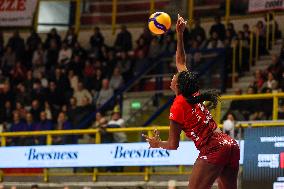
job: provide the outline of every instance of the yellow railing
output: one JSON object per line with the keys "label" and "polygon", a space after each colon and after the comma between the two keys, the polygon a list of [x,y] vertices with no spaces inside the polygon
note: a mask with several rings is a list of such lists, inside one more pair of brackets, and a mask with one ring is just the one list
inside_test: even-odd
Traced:
{"label": "yellow railing", "polygon": [[217,111],[216,116],[215,118],[216,122],[220,123],[221,117],[221,107],[223,102],[224,104],[224,101],[233,100],[248,100],[265,99],[273,99],[273,110],[272,114],[273,116],[273,120],[277,120],[278,118],[278,114],[279,98],[284,98],[284,93],[268,93],[270,94],[264,93],[266,94],[260,94],[242,95],[230,95],[222,96],[220,101],[217,107]]}

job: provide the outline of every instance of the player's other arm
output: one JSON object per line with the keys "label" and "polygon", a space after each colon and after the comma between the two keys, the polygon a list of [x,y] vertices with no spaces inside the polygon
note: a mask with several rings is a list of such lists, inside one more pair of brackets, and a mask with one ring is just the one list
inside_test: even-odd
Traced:
{"label": "player's other arm", "polygon": [[161,148],[169,150],[176,150],[179,146],[180,137],[181,129],[181,125],[178,123],[172,120],[170,120],[170,125],[169,136],[167,141],[161,141],[159,134],[160,133],[156,130],[154,130],[153,137],[150,137],[146,135],[142,135],[146,138],[147,143],[148,141],[150,145],[150,148]]}
{"label": "player's other arm", "polygon": [[160,141],[159,143],[159,147],[164,149],[171,150],[176,150],[179,146],[180,137],[181,131],[181,125],[178,123],[172,120],[170,120],[170,125],[169,136],[167,141]]}
{"label": "player's other arm", "polygon": [[187,22],[178,14],[178,19],[176,25],[177,44],[176,57],[176,65],[178,72],[185,71],[187,71],[186,64],[186,57],[184,48],[183,33],[185,29],[186,25]]}

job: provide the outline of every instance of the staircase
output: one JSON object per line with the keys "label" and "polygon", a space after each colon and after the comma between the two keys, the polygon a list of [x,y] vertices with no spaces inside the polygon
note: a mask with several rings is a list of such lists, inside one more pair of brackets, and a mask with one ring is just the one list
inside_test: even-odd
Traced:
{"label": "staircase", "polygon": [[[163,95],[156,95],[159,94],[154,91],[151,91],[147,92],[129,92],[124,95],[124,103],[123,108],[124,106],[124,111],[123,115],[125,115],[126,125],[129,126],[142,126],[150,117],[152,115],[163,105],[168,101],[168,97],[173,94],[172,93],[171,91],[163,92]],[[133,100],[142,102],[141,103],[141,109],[133,110],[130,105]],[[161,123],[158,125],[169,124],[167,123],[162,123],[158,122]]]}
{"label": "staircase", "polygon": [[271,54],[269,55],[261,56],[256,62],[254,66],[252,66],[249,72],[244,73],[244,76],[237,79],[239,80],[234,84],[233,88],[231,88],[227,89],[227,94],[234,94],[235,90],[239,88],[243,90],[243,92],[247,92],[244,90],[247,89],[249,85],[254,79],[254,72],[257,70],[263,70],[267,69],[267,68],[271,62],[271,56],[272,54],[276,54],[279,55],[281,50],[282,45],[282,41],[280,40],[276,42],[276,43],[269,52]]}
{"label": "staircase", "polygon": [[[116,23],[119,24],[140,23],[144,23],[148,20],[150,7],[150,0],[117,0],[117,14]],[[88,26],[100,24],[111,24],[112,18],[112,0],[107,0],[93,1],[89,0],[86,4],[81,19],[81,25]],[[164,10],[169,4],[170,0],[155,0],[155,10]]]}

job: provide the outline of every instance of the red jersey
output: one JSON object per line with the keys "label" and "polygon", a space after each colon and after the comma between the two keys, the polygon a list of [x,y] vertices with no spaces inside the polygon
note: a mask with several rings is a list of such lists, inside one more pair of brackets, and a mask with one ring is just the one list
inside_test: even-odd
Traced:
{"label": "red jersey", "polygon": [[189,104],[185,98],[181,95],[178,95],[175,99],[172,106],[171,106],[169,119],[174,121],[182,125],[182,129],[185,133],[187,137],[191,138],[194,142],[197,149],[199,150],[208,140],[213,133],[213,131],[217,128],[217,124],[216,124],[207,108],[201,103],[195,104]]}

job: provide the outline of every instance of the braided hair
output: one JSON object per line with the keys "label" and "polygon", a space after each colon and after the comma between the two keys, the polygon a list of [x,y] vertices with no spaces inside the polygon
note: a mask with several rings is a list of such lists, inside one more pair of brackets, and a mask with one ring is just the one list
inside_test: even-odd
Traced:
{"label": "braided hair", "polygon": [[188,103],[193,104],[202,103],[205,101],[210,101],[209,106],[206,108],[211,109],[215,109],[217,105],[219,100],[219,91],[211,89],[209,90],[205,90],[201,91],[200,95],[194,97],[193,94],[199,91],[200,89],[198,83],[197,76],[198,75],[194,73],[189,71],[183,71],[179,73],[178,74],[177,83],[177,87],[180,94],[185,97]]}

